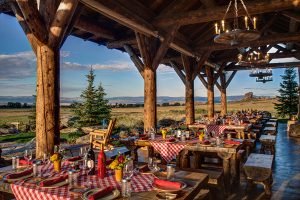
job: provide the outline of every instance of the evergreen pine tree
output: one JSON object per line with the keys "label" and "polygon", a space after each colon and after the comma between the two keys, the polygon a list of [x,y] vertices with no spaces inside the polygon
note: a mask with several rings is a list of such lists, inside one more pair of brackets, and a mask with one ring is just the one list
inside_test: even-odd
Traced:
{"label": "evergreen pine tree", "polygon": [[103,98],[107,95],[106,94],[103,87],[102,86],[101,81],[96,91],[96,95],[95,96],[97,113],[98,113],[97,117],[98,119],[96,120],[100,121],[104,119],[109,119],[110,117],[110,113],[111,109],[108,103],[110,102],[106,99]]}
{"label": "evergreen pine tree", "polygon": [[109,102],[103,98],[106,95],[100,83],[99,89],[95,89],[94,85],[94,81],[95,77],[94,70],[91,68],[88,75],[86,75],[88,83],[88,87],[84,90],[80,96],[82,100],[82,103],[78,103],[74,104],[75,108],[74,109],[75,115],[79,118],[78,122],[80,126],[86,126],[97,125],[101,124],[101,120],[104,119],[108,119],[110,116],[110,110],[107,104]]}
{"label": "evergreen pine tree", "polygon": [[281,84],[280,82],[280,87],[281,87],[278,91],[280,94],[280,96],[277,96],[279,103],[275,103],[275,109],[276,109],[279,116],[284,117],[289,116],[290,119],[292,115],[293,115],[297,113],[298,95],[298,85],[296,81],[295,82],[296,74],[293,68],[287,68],[284,73],[285,74],[281,76],[283,80]]}

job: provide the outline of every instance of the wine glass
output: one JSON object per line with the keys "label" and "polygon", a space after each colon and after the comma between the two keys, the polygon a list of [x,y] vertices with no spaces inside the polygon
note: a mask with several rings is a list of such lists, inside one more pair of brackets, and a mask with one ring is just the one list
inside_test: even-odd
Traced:
{"label": "wine glass", "polygon": [[154,159],[151,157],[149,157],[148,160],[148,169],[149,167],[150,171],[153,171],[155,166],[154,165]]}
{"label": "wine glass", "polygon": [[134,169],[133,162],[130,158],[129,160],[125,165],[123,169],[123,174],[125,178],[131,178],[133,175]]}
{"label": "wine glass", "polygon": [[27,168],[29,167],[29,163],[32,158],[32,152],[29,150],[25,150],[24,153],[24,159],[26,160]]}

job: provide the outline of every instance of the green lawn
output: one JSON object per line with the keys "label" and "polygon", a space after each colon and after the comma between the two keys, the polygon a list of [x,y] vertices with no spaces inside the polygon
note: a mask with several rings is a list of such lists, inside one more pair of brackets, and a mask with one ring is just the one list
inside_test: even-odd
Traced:
{"label": "green lawn", "polygon": [[[23,133],[15,134],[0,136],[0,143],[7,142],[25,143],[29,141],[33,138],[35,137],[35,133],[31,132],[27,133]],[[83,133],[75,132],[73,133],[65,134],[61,134],[61,138],[62,142],[74,143],[77,138],[84,135]]]}

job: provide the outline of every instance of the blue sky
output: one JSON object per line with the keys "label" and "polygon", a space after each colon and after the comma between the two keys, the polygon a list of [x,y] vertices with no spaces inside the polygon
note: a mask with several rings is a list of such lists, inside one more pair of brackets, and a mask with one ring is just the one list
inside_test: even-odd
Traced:
{"label": "blue sky", "polygon": [[[61,97],[78,97],[87,84],[85,76],[92,64],[95,70],[97,84],[101,81],[106,91],[108,97],[123,96],[143,96],[143,80],[127,54],[116,50],[110,50],[103,46],[99,46],[93,43],[84,41],[75,37],[69,36],[61,50]],[[27,40],[21,28],[15,18],[0,13],[0,96],[29,96],[35,93],[35,57]],[[283,74],[283,69],[277,69],[273,71],[273,77],[274,81],[263,84],[261,83],[256,83],[254,78],[249,77],[249,71],[239,71],[234,78],[228,88],[228,95],[239,95],[253,90],[255,95],[263,95],[272,96],[276,95],[281,80],[280,75]],[[157,73],[157,96],[184,96],[185,92],[183,84],[172,68],[164,66],[159,66]],[[195,83],[195,96],[206,96],[206,90],[200,81],[196,78]],[[216,96],[219,96],[219,91],[215,87]]]}

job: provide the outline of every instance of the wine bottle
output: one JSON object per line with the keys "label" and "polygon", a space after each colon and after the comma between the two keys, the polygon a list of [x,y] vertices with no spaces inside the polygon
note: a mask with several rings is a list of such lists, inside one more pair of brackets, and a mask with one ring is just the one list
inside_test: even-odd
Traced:
{"label": "wine bottle", "polygon": [[87,165],[90,170],[89,170],[88,174],[91,175],[95,175],[95,154],[93,150],[93,145],[91,142],[90,147],[87,153]]}
{"label": "wine bottle", "polygon": [[98,176],[100,179],[104,179],[106,175],[106,158],[103,148],[103,146],[102,146],[98,155]]}

